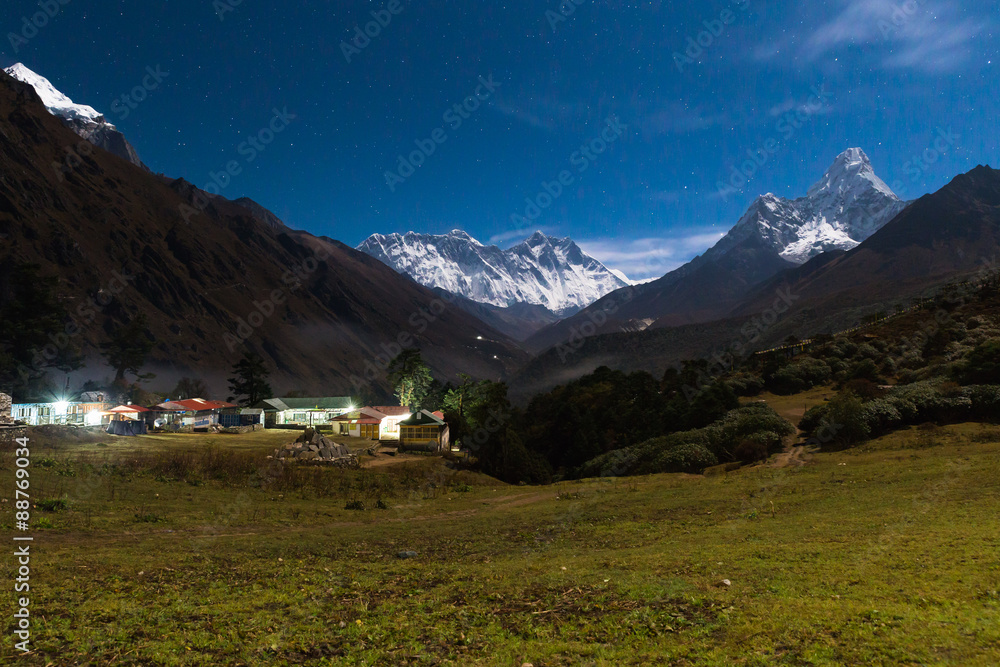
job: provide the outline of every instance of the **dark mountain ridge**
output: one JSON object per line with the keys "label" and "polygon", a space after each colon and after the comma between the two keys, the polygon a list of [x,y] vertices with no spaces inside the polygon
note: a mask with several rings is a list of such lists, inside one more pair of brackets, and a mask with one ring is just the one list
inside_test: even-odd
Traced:
{"label": "dark mountain ridge", "polygon": [[[508,338],[374,259],[337,242],[278,226],[260,209],[203,194],[181,178],[171,182],[99,149],[81,157],[80,164],[62,173],[52,169],[80,139],[59,120],[47,112],[33,88],[0,73],[0,262],[39,263],[44,273],[58,276],[60,297],[75,314],[77,305],[104,293],[115,275],[127,277],[128,287],[107,299],[91,322],[80,322],[73,339],[89,358],[89,377],[112,374],[100,361],[97,349],[115,327],[139,312],[148,314],[148,335],[155,344],[147,369],[158,374],[157,387],[184,375],[202,376],[221,397],[232,365],[248,350],[262,354],[276,372],[273,378],[276,390],[302,390],[318,396],[371,392],[385,397],[389,389],[381,367],[402,340],[420,348],[438,378],[455,378],[460,372],[497,380],[527,359]],[[208,196],[204,210],[187,224],[181,210]]]}

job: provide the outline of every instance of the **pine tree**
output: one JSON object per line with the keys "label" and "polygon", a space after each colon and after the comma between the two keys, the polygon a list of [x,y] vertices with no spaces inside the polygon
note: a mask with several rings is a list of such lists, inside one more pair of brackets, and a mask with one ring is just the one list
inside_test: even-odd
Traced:
{"label": "pine tree", "polygon": [[388,366],[388,377],[402,406],[421,408],[433,381],[430,370],[423,360],[419,350],[405,350],[396,357]]}
{"label": "pine tree", "polygon": [[109,364],[116,371],[115,384],[122,384],[127,373],[131,373],[139,377],[140,371],[153,347],[153,340],[146,334],[147,319],[144,313],[139,313],[126,324],[116,329],[110,341],[102,345],[103,353]]}
{"label": "pine tree", "polygon": [[247,353],[233,368],[234,377],[229,379],[229,389],[238,400],[239,404],[243,406],[252,406],[266,399],[273,397],[272,389],[268,382],[269,372],[260,356],[254,353]]}

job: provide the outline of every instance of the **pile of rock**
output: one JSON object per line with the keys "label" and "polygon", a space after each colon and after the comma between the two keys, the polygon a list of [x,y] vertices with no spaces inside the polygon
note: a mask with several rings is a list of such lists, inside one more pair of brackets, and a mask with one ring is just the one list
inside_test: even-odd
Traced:
{"label": "pile of rock", "polygon": [[274,458],[286,462],[293,462],[319,464],[331,464],[346,467],[359,467],[358,457],[343,445],[334,442],[313,429],[309,428],[294,442],[274,451]]}
{"label": "pile of rock", "polygon": [[27,436],[27,430],[13,419],[11,411],[12,400],[10,396],[0,392],[0,444],[8,444],[13,443],[15,439]]}
{"label": "pile of rock", "polygon": [[12,417],[12,397],[6,394],[0,393],[0,425],[14,425],[14,420]]}

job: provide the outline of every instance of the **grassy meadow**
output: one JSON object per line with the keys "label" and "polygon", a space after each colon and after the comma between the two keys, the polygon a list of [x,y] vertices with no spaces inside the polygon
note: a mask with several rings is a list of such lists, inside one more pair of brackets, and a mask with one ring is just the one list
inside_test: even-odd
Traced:
{"label": "grassy meadow", "polygon": [[[241,436],[156,435],[131,439],[100,436],[70,441],[33,439],[32,655],[19,656],[9,630],[0,639],[0,663],[35,665],[761,665],[1000,665],[1000,426],[963,425],[906,429],[846,452],[807,454],[805,466],[762,465],[716,476],[667,475],[586,480],[541,487],[508,486],[429,457],[366,459],[363,470],[271,469],[265,456],[296,434],[269,431]],[[13,533],[13,458],[7,451],[0,459],[0,523],[8,537]],[[821,397],[797,397],[778,411],[793,411]],[[0,558],[4,580],[14,579],[14,558]],[[15,597],[9,588],[4,601],[8,630]]]}

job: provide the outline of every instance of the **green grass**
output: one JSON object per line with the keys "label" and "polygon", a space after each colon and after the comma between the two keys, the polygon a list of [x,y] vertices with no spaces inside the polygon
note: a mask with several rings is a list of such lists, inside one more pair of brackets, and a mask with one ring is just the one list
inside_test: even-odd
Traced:
{"label": "green grass", "polygon": [[[35,530],[32,563],[32,613],[36,653],[18,660],[28,665],[266,665],[307,664],[354,665],[845,665],[994,665],[1000,663],[1000,460],[1000,427],[969,425],[903,431],[847,452],[817,454],[802,468],[752,468],[717,477],[667,476],[579,481],[544,487],[509,487],[473,473],[450,470],[441,459],[427,458],[370,471],[308,470],[305,482],[225,472],[223,464],[185,463],[202,477],[197,482],[152,472],[166,454],[204,450],[250,456],[262,467],[267,453],[290,435],[162,436],[50,447],[34,455],[54,458],[54,464],[31,471],[34,498],[68,498],[67,509],[43,516],[53,528]],[[0,663],[12,663],[15,655],[9,631],[0,640]],[[13,461],[0,458],[2,488],[13,489]],[[13,503],[3,503],[0,520],[9,536]],[[13,576],[13,558],[0,558],[4,580]],[[344,509],[353,499],[365,502],[366,511]],[[404,560],[395,555],[412,549],[419,556]],[[373,509],[380,496],[390,509]]]}

